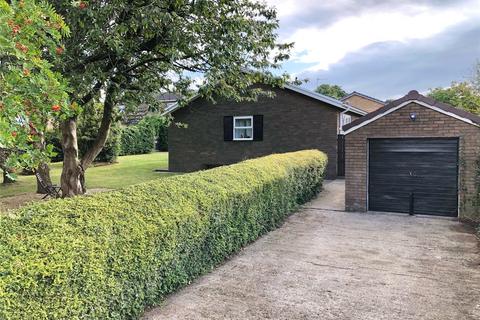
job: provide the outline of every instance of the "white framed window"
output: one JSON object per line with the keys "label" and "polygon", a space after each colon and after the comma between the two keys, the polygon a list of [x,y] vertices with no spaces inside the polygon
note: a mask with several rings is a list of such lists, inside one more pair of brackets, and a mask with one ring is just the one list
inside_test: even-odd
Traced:
{"label": "white framed window", "polygon": [[233,139],[234,141],[238,141],[253,140],[253,116],[235,116],[233,119]]}
{"label": "white framed window", "polygon": [[351,115],[343,114],[341,114],[340,121],[340,128],[341,128],[345,125],[349,124],[352,120]]}

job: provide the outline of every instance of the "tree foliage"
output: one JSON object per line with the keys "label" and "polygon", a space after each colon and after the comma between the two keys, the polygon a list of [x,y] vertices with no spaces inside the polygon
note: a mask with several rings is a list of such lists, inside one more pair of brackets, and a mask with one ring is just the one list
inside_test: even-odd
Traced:
{"label": "tree foliage", "polygon": [[322,84],[316,88],[315,92],[331,97],[336,99],[340,99],[346,96],[347,92],[343,90],[341,86],[337,85],[326,84]]}
{"label": "tree foliage", "polygon": [[458,108],[463,109],[469,112],[476,114],[480,114],[480,91],[475,87],[474,82],[465,81],[463,82],[452,82],[451,86],[447,88],[436,88],[429,91],[428,96],[438,101],[450,104]]}
{"label": "tree foliage", "polygon": [[0,0],[0,147],[14,151],[9,158],[8,167],[19,165],[30,168],[36,167],[40,162],[47,161],[50,149],[41,147],[43,136],[49,120],[71,117],[75,111],[68,102],[67,85],[60,74],[52,71],[52,62],[56,61],[63,49],[60,43],[62,36],[69,35],[69,30],[62,19],[48,3],[31,0],[11,1]]}
{"label": "tree foliage", "polygon": [[[79,160],[75,134],[76,120],[73,116],[63,124],[63,146],[65,151],[64,168],[62,176],[62,189],[66,195],[82,193],[81,181],[85,170],[101,150],[107,138],[115,107],[119,103],[131,107],[144,103],[159,107],[156,97],[161,92],[176,92],[188,100],[193,82],[200,77],[202,85],[199,89],[199,94],[212,99],[215,95],[235,100],[254,99],[265,92],[260,89],[251,89],[252,84],[260,82],[279,85],[283,84],[285,79],[273,76],[272,69],[288,56],[289,44],[276,44],[278,22],[275,10],[257,0],[243,0],[221,1],[213,0],[181,1],[151,0],[140,1],[118,0],[113,2],[97,1],[83,1],[77,2],[57,1],[52,2],[74,32],[65,42],[65,51],[60,62],[56,64],[56,69],[66,76],[73,88],[70,98],[81,106],[96,101],[104,100],[103,113],[96,139],[89,150]],[[101,100],[102,91],[105,95]]]}
{"label": "tree foliage", "polygon": [[[103,105],[99,103],[85,105],[85,109],[78,117],[78,128],[77,132],[78,138],[79,152],[80,156],[84,155],[90,149],[96,138],[98,130],[98,127],[102,117]],[[114,119],[111,126],[109,134],[104,146],[101,151],[94,160],[94,162],[107,162],[111,163],[116,161],[117,157],[120,153],[120,141],[122,130],[119,122],[120,118],[118,115],[114,115]]]}

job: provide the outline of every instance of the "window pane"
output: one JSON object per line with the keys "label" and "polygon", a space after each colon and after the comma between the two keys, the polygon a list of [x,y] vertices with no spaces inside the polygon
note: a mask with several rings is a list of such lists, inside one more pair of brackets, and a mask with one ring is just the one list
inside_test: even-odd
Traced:
{"label": "window pane", "polygon": [[252,126],[251,122],[251,118],[246,118],[244,119],[235,119],[235,127],[248,127]]}
{"label": "window pane", "polygon": [[235,139],[251,139],[253,134],[253,129],[249,128],[251,129],[235,129]]}

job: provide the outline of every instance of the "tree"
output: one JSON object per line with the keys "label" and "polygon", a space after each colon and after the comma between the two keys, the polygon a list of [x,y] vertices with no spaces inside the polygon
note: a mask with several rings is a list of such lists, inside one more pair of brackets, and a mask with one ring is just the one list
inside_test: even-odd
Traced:
{"label": "tree", "polygon": [[339,85],[322,84],[316,88],[315,91],[316,92],[336,99],[340,99],[346,96],[347,92],[342,89]]}
{"label": "tree", "polygon": [[450,104],[458,108],[463,109],[469,112],[476,114],[480,114],[480,91],[475,86],[473,81],[466,81],[464,82],[452,82],[451,86],[447,88],[436,88],[429,91],[428,96],[438,101]]}
{"label": "tree", "polygon": [[64,158],[61,185],[64,197],[85,193],[84,174],[104,145],[109,133],[115,107],[120,104],[132,107],[144,103],[158,107],[157,94],[164,91],[176,92],[187,99],[194,75],[201,74],[204,80],[198,94],[211,99],[219,96],[239,101],[254,99],[265,92],[259,88],[251,89],[252,84],[260,82],[282,86],[286,77],[274,77],[271,70],[278,67],[278,63],[287,58],[291,44],[276,44],[278,23],[275,10],[258,1],[252,0],[219,1],[215,0],[185,0],[173,1],[167,0],[119,1],[79,1],[72,1],[51,1],[73,31],[72,37],[66,39],[61,62],[56,64],[56,69],[67,77],[73,89],[70,99],[82,107],[96,101],[103,101],[103,112],[96,138],[89,149],[79,158],[76,130],[77,120],[74,115],[61,124]]}
{"label": "tree", "polygon": [[60,74],[53,72],[51,61],[55,60],[60,48],[59,43],[62,37],[68,35],[69,30],[60,16],[56,14],[52,6],[44,2],[38,2],[33,0],[11,1],[0,0],[0,146],[3,155],[8,154],[8,158],[3,156],[1,166],[7,178],[11,178],[10,169],[14,167],[35,168],[41,164],[47,162],[51,149],[44,144],[44,134],[49,120],[54,119],[70,118],[74,113],[68,102],[66,91],[67,86]]}
{"label": "tree", "polygon": [[15,182],[15,180],[11,175],[12,173],[10,169],[6,165],[8,157],[9,158],[11,151],[10,149],[2,148],[0,148],[0,168],[3,172],[3,184],[6,184]]}

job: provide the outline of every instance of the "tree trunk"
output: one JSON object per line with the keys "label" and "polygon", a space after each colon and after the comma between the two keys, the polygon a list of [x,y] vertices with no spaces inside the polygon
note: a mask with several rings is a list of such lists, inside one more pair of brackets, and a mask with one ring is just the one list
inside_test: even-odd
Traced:
{"label": "tree trunk", "polygon": [[84,171],[78,159],[78,147],[76,129],[76,118],[70,118],[63,123],[61,128],[62,132],[62,146],[64,155],[63,166],[61,177],[61,188],[63,197],[71,197],[76,195],[85,194],[85,189],[83,184],[84,178]]}
{"label": "tree trunk", "polygon": [[85,171],[93,162],[103,148],[108,137],[112,120],[114,104],[113,98],[115,93],[115,87],[112,85],[108,87],[106,94],[101,124],[96,138],[90,149],[84,155],[80,161],[78,158],[78,148],[76,128],[76,119],[72,118],[64,122],[62,126],[62,145],[64,156],[63,168],[61,178],[61,187],[63,197],[70,197],[86,193],[85,178]]}
{"label": "tree trunk", "polygon": [[2,148],[0,148],[0,168],[3,172],[3,184],[13,183],[16,181],[15,180],[10,178],[7,174],[9,171],[5,164],[12,151],[8,149]]}
{"label": "tree trunk", "polygon": [[[50,174],[50,169],[47,163],[41,163],[36,170],[36,171],[41,177],[45,184],[50,185],[52,184]],[[40,183],[37,178],[37,190],[36,192],[40,194],[46,194],[47,192]]]}
{"label": "tree trunk", "polygon": [[8,169],[6,168],[2,168],[3,172],[3,184],[8,184],[16,182],[16,180],[12,179],[7,175]]}
{"label": "tree trunk", "polygon": [[[38,167],[36,171],[47,185],[51,185],[52,183],[50,175],[50,169],[47,163],[42,162]],[[41,151],[45,150],[45,145],[46,143],[43,134],[42,134],[40,138],[40,142],[38,142],[37,146]],[[36,192],[40,194],[46,194],[47,192],[37,178],[37,190]]]}

